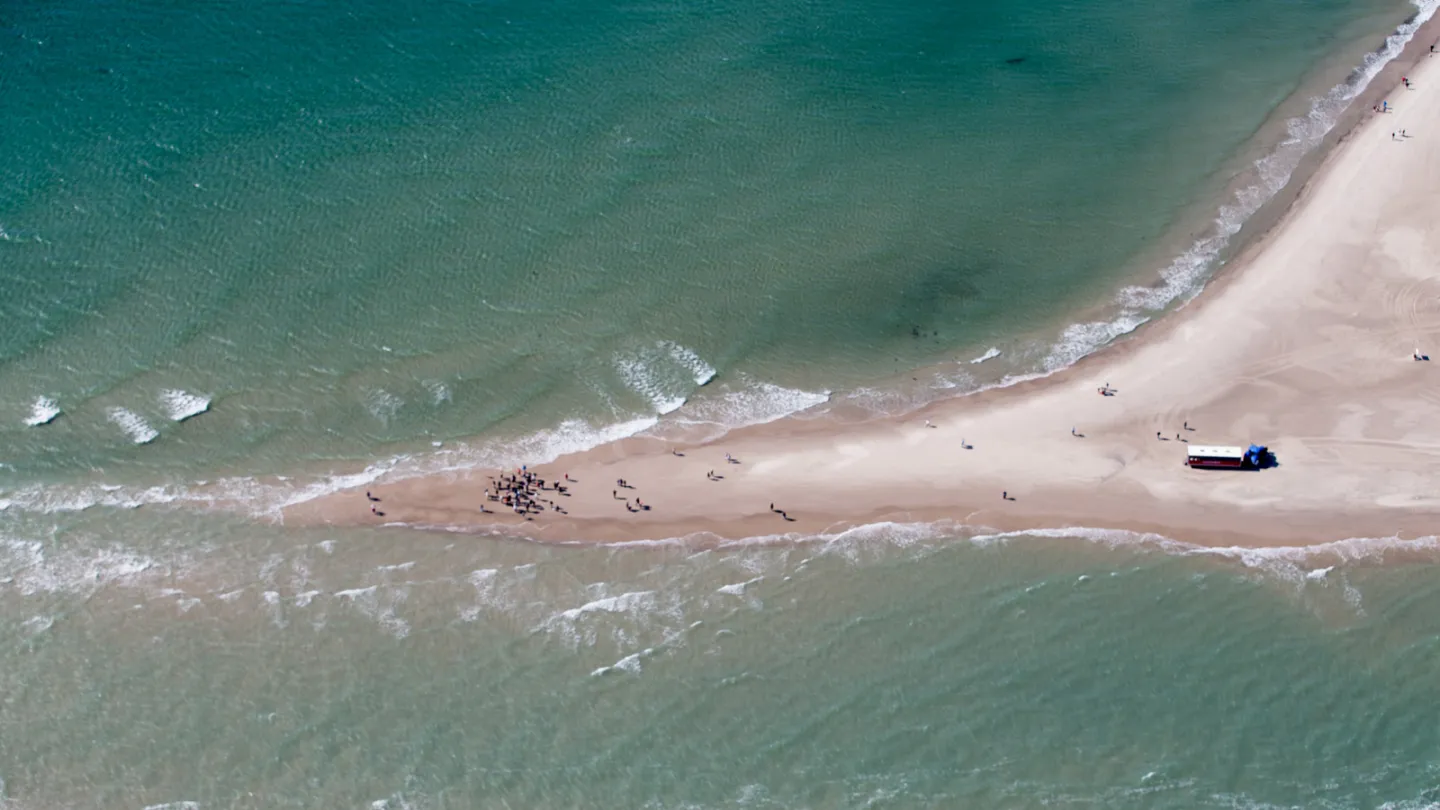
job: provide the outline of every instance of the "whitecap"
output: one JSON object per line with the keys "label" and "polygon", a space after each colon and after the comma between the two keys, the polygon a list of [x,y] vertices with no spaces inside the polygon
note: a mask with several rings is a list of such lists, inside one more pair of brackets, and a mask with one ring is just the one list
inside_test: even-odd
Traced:
{"label": "whitecap", "polygon": [[641,657],[643,653],[634,653],[624,657],[614,664],[595,669],[590,673],[592,677],[597,677],[614,674],[626,674],[639,675],[642,669]]}
{"label": "whitecap", "polygon": [[969,361],[972,364],[978,364],[1000,356],[1002,352],[996,347],[990,347],[984,354]]}
{"label": "whitecap", "polygon": [[160,399],[172,421],[182,422],[190,418],[206,412],[211,404],[211,399],[207,396],[191,393],[178,389],[167,389],[160,394]]}
{"label": "whitecap", "polygon": [[48,424],[61,415],[62,411],[54,399],[46,396],[39,396],[32,405],[30,414],[25,420],[25,425],[33,427]]}
{"label": "whitecap", "polygon": [[746,581],[727,585],[717,588],[717,593],[736,596],[742,596],[750,586],[762,581],[764,577],[756,577]]}
{"label": "whitecap", "polygon": [[669,356],[688,371],[696,385],[703,386],[713,380],[717,373],[715,368],[707,363],[695,352],[679,344],[669,341],[661,341],[658,346],[668,352]]}
{"label": "whitecap", "polygon": [[155,440],[160,434],[141,417],[128,409],[117,407],[112,407],[107,411],[110,421],[122,428],[135,444],[145,444]]}
{"label": "whitecap", "polygon": [[376,585],[362,588],[348,589],[335,592],[334,596],[345,601],[361,614],[373,620],[397,639],[402,639],[408,636],[410,631],[409,623],[397,615],[397,607],[408,599],[408,588],[388,588],[383,594]]}

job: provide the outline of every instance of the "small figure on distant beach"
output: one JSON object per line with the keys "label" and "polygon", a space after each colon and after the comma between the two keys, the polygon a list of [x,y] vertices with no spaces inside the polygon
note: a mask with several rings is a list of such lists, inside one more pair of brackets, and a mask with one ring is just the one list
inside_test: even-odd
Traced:
{"label": "small figure on distant beach", "polygon": [[1157,440],[1160,440],[1161,438],[1161,432],[1159,431],[1158,430],[1156,434]]}
{"label": "small figure on distant beach", "polygon": [[1008,491],[1002,491],[1002,500],[1009,500]]}
{"label": "small figure on distant beach", "polygon": [[1072,437],[1078,435],[1075,427],[1073,426],[1072,425],[1071,433]]}
{"label": "small figure on distant beach", "polygon": [[1189,425],[1188,424],[1188,420],[1183,423],[1183,428],[1187,431],[1191,429]]}

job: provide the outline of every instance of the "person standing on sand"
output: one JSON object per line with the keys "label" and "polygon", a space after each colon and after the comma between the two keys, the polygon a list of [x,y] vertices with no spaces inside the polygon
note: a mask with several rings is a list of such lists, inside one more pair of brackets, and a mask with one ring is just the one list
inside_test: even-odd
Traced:
{"label": "person standing on sand", "polygon": [[1002,491],[1002,500],[1009,500],[1008,495],[1008,491]]}

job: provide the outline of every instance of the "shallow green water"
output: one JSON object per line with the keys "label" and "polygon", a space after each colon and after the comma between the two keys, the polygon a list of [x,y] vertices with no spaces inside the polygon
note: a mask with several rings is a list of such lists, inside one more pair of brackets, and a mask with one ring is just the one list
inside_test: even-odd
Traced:
{"label": "shallow green water", "polygon": [[1206,552],[1119,535],[969,539],[944,530],[881,526],[824,542],[700,551],[679,546],[573,549],[475,543],[473,538],[274,534],[234,528],[211,551],[156,549],[107,562],[103,585],[85,581],[49,550],[3,594],[0,774],[16,807],[137,806],[196,801],[200,807],[1162,807],[1418,807],[1433,802],[1440,740],[1433,673],[1438,657],[1434,543],[1419,552],[1377,540],[1330,551]]}

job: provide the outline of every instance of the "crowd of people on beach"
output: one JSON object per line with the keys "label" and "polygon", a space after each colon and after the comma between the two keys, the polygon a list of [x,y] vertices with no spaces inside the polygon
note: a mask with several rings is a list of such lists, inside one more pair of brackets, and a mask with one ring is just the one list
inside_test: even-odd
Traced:
{"label": "crowd of people on beach", "polygon": [[[542,514],[549,509],[565,515],[567,511],[553,500],[540,494],[548,491],[565,496],[569,495],[568,488],[559,481],[548,482],[523,466],[514,473],[490,477],[491,482],[486,491],[486,501],[498,502],[527,519],[536,514]],[[482,503],[481,512],[489,511]]]}

